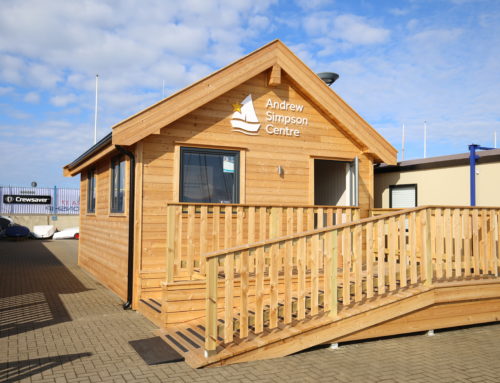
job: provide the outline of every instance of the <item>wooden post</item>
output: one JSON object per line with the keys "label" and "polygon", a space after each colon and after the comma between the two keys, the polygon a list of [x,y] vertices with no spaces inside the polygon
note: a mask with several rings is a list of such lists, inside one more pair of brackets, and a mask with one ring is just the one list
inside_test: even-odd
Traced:
{"label": "wooden post", "polygon": [[218,259],[215,257],[207,259],[208,266],[207,277],[207,288],[206,309],[205,356],[206,357],[216,354],[217,340],[217,277]]}
{"label": "wooden post", "polygon": [[423,252],[424,276],[425,280],[424,281],[424,286],[431,286],[433,280],[432,257],[431,235],[430,222],[430,209],[426,209],[421,212],[422,221],[423,245],[424,254]]}
{"label": "wooden post", "polygon": [[374,227],[373,222],[369,222],[366,226],[366,294],[367,298],[373,298],[374,276],[373,268],[374,258]]}
{"label": "wooden post", "polygon": [[173,282],[174,278],[175,248],[176,221],[176,205],[167,205],[167,238],[166,251],[167,249],[166,258],[166,282],[169,283]]}
{"label": "wooden post", "polygon": [[378,286],[377,284],[378,291],[378,295],[381,295],[385,293],[385,219],[381,219],[377,221],[377,248],[378,268],[377,272],[378,280]]}
{"label": "wooden post", "polygon": [[229,343],[233,341],[233,334],[234,330],[233,323],[233,304],[234,290],[233,292],[234,284],[234,263],[235,253],[230,253],[225,256],[224,262],[225,286],[224,313],[224,342]]}
{"label": "wooden post", "polygon": [[338,258],[338,248],[337,244],[338,238],[338,230],[330,231],[331,260],[330,265],[330,280],[326,282],[330,284],[330,316],[337,317],[338,313],[338,304],[337,287],[338,285],[337,280]]}
{"label": "wooden post", "polygon": [[188,248],[187,255],[187,267],[189,276],[192,277],[193,275],[194,264],[195,242],[194,238],[195,226],[195,205],[188,205],[188,214],[187,237],[187,244]]}
{"label": "wooden post", "polygon": [[279,216],[279,209],[281,208],[276,207],[272,207],[271,210],[270,217],[269,234],[269,238],[271,239],[276,238],[278,234]]}

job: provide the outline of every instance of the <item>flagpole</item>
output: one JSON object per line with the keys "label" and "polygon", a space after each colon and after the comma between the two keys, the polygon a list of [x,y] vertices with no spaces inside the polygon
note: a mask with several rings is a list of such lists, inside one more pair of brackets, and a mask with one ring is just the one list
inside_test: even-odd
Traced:
{"label": "flagpole", "polygon": [[428,157],[427,156],[427,123],[428,122],[424,121],[424,158]]}
{"label": "flagpole", "polygon": [[405,126],[403,122],[402,127],[402,161],[404,161],[405,156]]}
{"label": "flagpole", "polygon": [[97,126],[98,106],[98,80],[99,76],[100,75],[96,74],[95,93],[95,107],[94,126],[94,144],[96,144],[97,140]]}

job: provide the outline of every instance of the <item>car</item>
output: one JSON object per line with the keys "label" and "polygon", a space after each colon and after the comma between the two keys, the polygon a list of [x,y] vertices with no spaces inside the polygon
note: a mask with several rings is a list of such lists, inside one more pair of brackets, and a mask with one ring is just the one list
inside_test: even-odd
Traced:
{"label": "car", "polygon": [[79,239],[79,227],[74,227],[72,228],[64,229],[64,230],[54,233],[52,239],[56,240],[61,239]]}

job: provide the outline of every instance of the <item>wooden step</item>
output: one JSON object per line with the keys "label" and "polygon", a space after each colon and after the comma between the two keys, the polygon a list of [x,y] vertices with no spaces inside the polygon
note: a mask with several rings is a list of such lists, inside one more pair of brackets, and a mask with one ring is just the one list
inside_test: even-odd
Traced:
{"label": "wooden step", "polygon": [[162,326],[162,307],[161,303],[157,300],[153,298],[141,298],[139,301],[139,305],[138,310],[156,325],[160,327]]}

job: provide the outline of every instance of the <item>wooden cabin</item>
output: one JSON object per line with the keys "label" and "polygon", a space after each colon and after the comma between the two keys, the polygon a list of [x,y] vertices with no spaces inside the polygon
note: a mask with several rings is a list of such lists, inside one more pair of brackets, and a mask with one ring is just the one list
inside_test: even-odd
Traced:
{"label": "wooden cabin", "polygon": [[141,312],[159,326],[158,334],[196,368],[286,355],[318,344],[497,320],[500,306],[500,283],[498,277],[498,209],[422,207],[368,218],[373,209],[374,163],[396,164],[396,150],[281,42],[277,40],[112,127],[111,133],[63,169],[66,176],[81,176],[81,208],[79,264],[126,301],[125,305]]}

